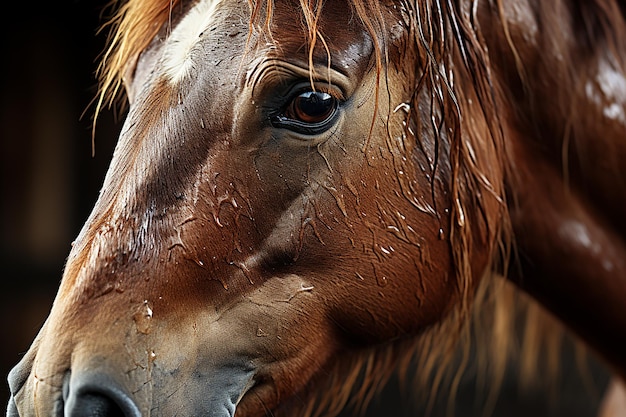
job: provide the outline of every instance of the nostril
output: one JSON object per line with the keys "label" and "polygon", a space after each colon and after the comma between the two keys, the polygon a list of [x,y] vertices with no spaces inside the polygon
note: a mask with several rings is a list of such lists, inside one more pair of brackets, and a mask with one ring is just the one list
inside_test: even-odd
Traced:
{"label": "nostril", "polygon": [[66,410],[65,417],[127,417],[123,410],[120,408],[114,400],[100,393],[86,393],[76,397],[73,405],[70,410]]}
{"label": "nostril", "polygon": [[137,406],[132,399],[112,378],[107,375],[101,374],[82,374],[66,378],[63,389],[64,403],[64,417],[141,417],[141,414]]}

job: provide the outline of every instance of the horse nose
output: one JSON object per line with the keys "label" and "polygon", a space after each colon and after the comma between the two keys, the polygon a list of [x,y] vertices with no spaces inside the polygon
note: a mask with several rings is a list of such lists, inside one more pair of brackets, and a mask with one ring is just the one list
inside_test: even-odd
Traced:
{"label": "horse nose", "polygon": [[126,417],[127,415],[114,398],[110,398],[108,394],[98,393],[85,393],[76,397],[73,402],[66,407],[65,417]]}
{"label": "horse nose", "polygon": [[109,376],[105,374],[80,374],[65,378],[63,386],[64,410],[63,417],[141,417],[141,413],[133,400],[127,392],[115,381]]}

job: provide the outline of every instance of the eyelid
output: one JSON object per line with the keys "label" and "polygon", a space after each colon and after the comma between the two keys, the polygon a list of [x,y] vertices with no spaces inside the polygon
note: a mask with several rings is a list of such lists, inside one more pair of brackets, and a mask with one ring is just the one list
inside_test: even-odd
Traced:
{"label": "eyelid", "polygon": [[300,90],[300,95],[302,92],[309,91],[320,92],[328,94],[340,102],[345,101],[344,95],[342,91],[338,88],[334,87],[326,81],[318,82],[314,81],[312,85],[307,89]]}
{"label": "eyelid", "polygon": [[334,69],[329,71],[327,67],[320,67],[316,66],[313,70],[313,78],[307,63],[300,62],[294,63],[281,59],[269,58],[256,63],[247,77],[246,85],[252,88],[252,96],[260,101],[264,98],[275,95],[277,91],[283,90],[282,97],[288,97],[293,93],[293,89],[285,90],[285,86],[289,85],[302,87],[306,85],[311,86],[311,80],[316,89],[325,85],[334,88],[334,97],[343,101],[350,96],[353,90],[353,84],[348,77]]}
{"label": "eyelid", "polygon": [[296,83],[289,91],[285,96],[286,98],[286,105],[288,105],[291,101],[297,97],[302,93],[310,91],[327,93],[340,102],[345,102],[345,97],[343,91],[338,87],[328,83],[328,81],[314,81],[312,85],[308,80],[306,82]]}

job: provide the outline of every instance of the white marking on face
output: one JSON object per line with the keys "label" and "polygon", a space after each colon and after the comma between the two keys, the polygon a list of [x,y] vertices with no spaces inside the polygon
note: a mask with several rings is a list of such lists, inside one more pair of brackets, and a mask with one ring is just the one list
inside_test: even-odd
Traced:
{"label": "white marking on face", "polygon": [[188,75],[193,63],[191,53],[202,38],[204,33],[210,28],[210,25],[215,16],[216,9],[221,0],[201,0],[197,5],[192,8],[177,26],[168,39],[163,55],[163,65],[164,73],[172,83],[178,83]]}

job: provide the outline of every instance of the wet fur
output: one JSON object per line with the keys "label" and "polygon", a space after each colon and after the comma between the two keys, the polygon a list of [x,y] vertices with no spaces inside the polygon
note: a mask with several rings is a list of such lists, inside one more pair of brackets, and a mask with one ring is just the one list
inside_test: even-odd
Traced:
{"label": "wet fur", "polygon": [[[386,8],[393,3],[374,0],[352,0],[353,9],[375,41],[376,63],[380,76],[384,77],[390,54],[403,50],[421,51],[417,67],[410,69],[415,87],[414,99],[406,124],[418,131],[405,133],[418,137],[423,129],[431,130],[440,137],[441,147],[434,153],[450,152],[452,205],[450,241],[459,281],[460,305],[445,321],[416,338],[345,356],[310,385],[320,388],[313,397],[288,405],[302,410],[304,415],[337,414],[348,403],[364,406],[395,371],[417,364],[419,382],[432,394],[442,385],[452,386],[451,395],[469,358],[469,343],[472,338],[470,323],[474,322],[481,352],[479,361],[497,386],[502,379],[511,353],[520,354],[523,376],[529,381],[534,374],[539,349],[547,340],[539,335],[553,334],[549,344],[553,352],[558,352],[560,336],[535,324],[546,319],[527,321],[525,339],[521,347],[515,345],[511,331],[521,316],[531,308],[530,318],[545,315],[499,275],[508,272],[509,263],[516,255],[508,206],[516,201],[507,191],[506,178],[515,182],[516,170],[504,141],[502,109],[508,104],[507,92],[499,91],[474,4],[460,1],[435,1],[406,4],[401,12],[404,34],[390,46],[387,38],[392,22]],[[101,91],[95,113],[119,99],[125,73],[133,70],[135,60],[160,30],[167,30],[169,24],[187,5],[180,0],[131,0],[120,7],[106,26],[111,29],[110,47],[104,55],[100,69]],[[577,22],[582,29],[582,48],[592,48],[600,42],[620,51],[626,39],[617,2],[608,0],[590,2],[571,2]],[[517,82],[521,91],[526,88],[527,69],[508,26],[501,1],[496,1],[488,6],[515,59]],[[316,26],[320,15],[324,12],[321,2],[301,0],[302,21],[308,32],[308,45],[312,49],[325,43],[323,29]],[[249,30],[265,32],[271,37],[272,1],[250,1],[252,16]],[[487,246],[492,264],[483,280],[478,279],[486,272],[472,270],[470,260],[476,247]],[[545,29],[555,31],[546,36],[559,36],[556,13],[558,8],[551,2],[540,2],[539,13],[545,20]],[[424,91],[430,91],[432,126],[419,126],[418,97]],[[576,75],[565,66],[555,70],[572,85],[577,85]],[[564,133],[561,146],[567,147],[571,138]],[[571,118],[573,125],[580,119],[572,107]],[[553,353],[551,367],[555,368],[559,353]],[[567,176],[568,166],[564,162],[563,169]]]}

